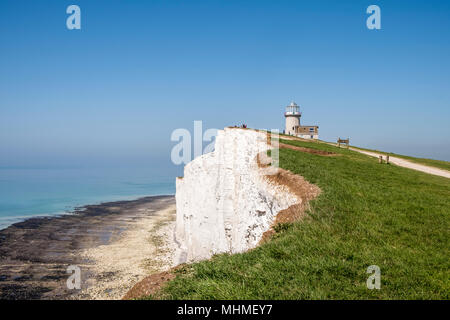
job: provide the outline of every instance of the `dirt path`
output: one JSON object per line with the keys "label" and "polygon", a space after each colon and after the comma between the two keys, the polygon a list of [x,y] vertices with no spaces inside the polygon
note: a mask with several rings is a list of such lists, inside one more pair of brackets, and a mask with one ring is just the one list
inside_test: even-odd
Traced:
{"label": "dirt path", "polygon": [[[419,164],[397,157],[389,156],[389,161],[394,164],[400,166],[424,172],[430,174],[441,176],[443,177],[450,178],[450,172],[446,170]],[[379,156],[383,156],[383,159],[386,160],[386,155],[379,153],[366,151],[350,147],[349,149],[358,152],[374,157],[379,158]]]}

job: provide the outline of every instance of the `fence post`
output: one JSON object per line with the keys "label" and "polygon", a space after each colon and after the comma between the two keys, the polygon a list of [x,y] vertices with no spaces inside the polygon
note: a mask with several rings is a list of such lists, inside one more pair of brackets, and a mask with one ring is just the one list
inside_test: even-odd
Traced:
{"label": "fence post", "polygon": [[383,159],[381,154],[379,157],[379,162],[380,164],[383,163]]}
{"label": "fence post", "polygon": [[389,155],[387,155],[386,158],[386,163],[389,164]]}

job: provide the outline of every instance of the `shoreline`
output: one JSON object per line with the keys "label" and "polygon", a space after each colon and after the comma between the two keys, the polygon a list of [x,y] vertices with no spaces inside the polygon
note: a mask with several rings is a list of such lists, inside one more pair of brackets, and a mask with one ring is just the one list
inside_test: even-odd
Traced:
{"label": "shoreline", "polygon": [[[16,215],[4,216],[0,216],[0,232],[17,223],[20,223],[33,218],[47,218],[60,217],[60,216],[76,214],[83,210],[86,206],[100,205],[112,202],[131,201],[135,201],[144,198],[150,197],[171,196],[175,196],[175,194],[153,194],[151,195],[142,195],[120,196],[116,196],[106,197],[97,201],[90,201],[85,204],[79,204],[71,206],[66,206],[71,209],[66,209],[62,210],[44,213],[33,213],[29,214],[25,213],[15,216]],[[1,221],[4,220],[10,220],[13,222],[6,224],[7,223],[2,224]]]}
{"label": "shoreline", "polygon": [[[171,195],[145,197],[133,200],[108,202],[84,206],[71,213],[55,216],[33,217],[0,230],[0,299],[119,299],[137,282],[153,272],[163,271],[173,266],[173,229],[175,222],[175,197]],[[81,268],[81,290],[67,290],[66,282],[70,275],[66,272],[68,265],[75,265]]]}

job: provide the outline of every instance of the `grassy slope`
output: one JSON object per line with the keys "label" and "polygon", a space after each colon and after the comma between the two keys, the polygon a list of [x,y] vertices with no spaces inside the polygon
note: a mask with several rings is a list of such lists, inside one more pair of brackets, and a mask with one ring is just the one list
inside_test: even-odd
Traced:
{"label": "grassy slope", "polygon": [[[403,155],[397,154],[390,152],[386,152],[378,150],[364,148],[355,146],[351,146],[351,147],[362,150],[372,152],[376,152],[396,157],[405,159],[416,163],[430,166],[450,171],[450,161],[439,160],[424,158],[420,158]],[[311,143],[316,143],[316,145],[322,143],[326,144],[331,143],[336,143],[334,142],[330,142],[319,140],[311,140]],[[283,139],[283,136],[292,137],[288,135],[280,133],[280,139]]]}
{"label": "grassy slope", "polygon": [[[210,260],[185,266],[157,298],[190,299],[354,299],[362,298],[403,299],[450,299],[449,231],[450,227],[450,179],[434,176],[400,167],[377,163],[377,159],[348,150],[311,142],[283,141],[290,144],[332,151],[342,154],[336,157],[325,157],[284,149],[280,150],[280,163],[282,167],[304,176],[307,180],[320,186],[323,192],[312,204],[308,218],[294,224],[280,233],[271,241],[247,253],[231,255],[226,254],[215,256]],[[381,290],[370,290],[366,289],[367,267],[374,264],[381,268]]]}

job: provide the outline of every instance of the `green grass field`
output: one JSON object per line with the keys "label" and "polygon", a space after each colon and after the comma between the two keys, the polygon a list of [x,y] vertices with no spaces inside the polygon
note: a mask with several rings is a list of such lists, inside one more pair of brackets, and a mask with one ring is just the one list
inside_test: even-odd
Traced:
{"label": "green grass field", "polygon": [[[282,140],[283,143],[336,152],[340,156],[326,157],[285,149],[280,149],[280,166],[302,176],[322,189],[321,195],[311,202],[311,209],[305,219],[282,228],[271,241],[249,252],[234,255],[224,254],[216,256],[210,260],[185,266],[177,271],[177,277],[168,283],[158,295],[150,298],[169,299],[450,299],[450,179],[431,175],[389,164],[378,164],[378,160],[353,151],[318,143]],[[381,290],[369,290],[366,286],[366,268],[372,264],[381,268]]]}

